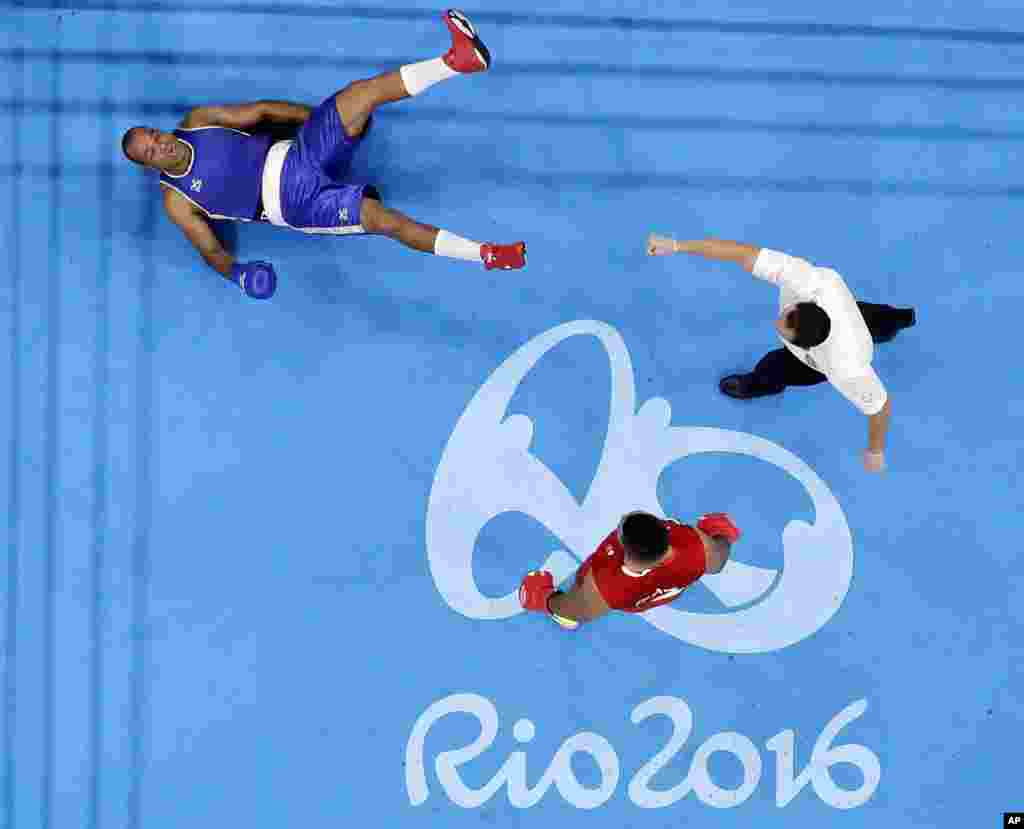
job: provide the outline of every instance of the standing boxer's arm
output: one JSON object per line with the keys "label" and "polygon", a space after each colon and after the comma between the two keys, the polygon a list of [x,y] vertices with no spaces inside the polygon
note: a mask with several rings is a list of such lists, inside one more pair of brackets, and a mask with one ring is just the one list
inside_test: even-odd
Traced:
{"label": "standing boxer's arm", "polygon": [[192,109],[181,124],[182,128],[193,128],[209,126],[218,126],[241,130],[248,130],[266,122],[277,124],[300,124],[305,122],[313,110],[306,105],[281,101],[258,101],[250,103],[235,105],[205,106]]}
{"label": "standing boxer's arm", "polygon": [[687,253],[721,261],[734,262],[749,272],[753,272],[754,264],[762,248],[733,241],[712,239],[680,241],[652,234],[648,241],[648,254],[653,256],[677,253]]}
{"label": "standing boxer's arm", "polygon": [[551,595],[548,601],[548,609],[555,616],[581,623],[591,621],[607,613],[611,610],[599,592],[594,581],[593,573],[588,571],[583,580],[582,584],[574,584],[573,588],[566,593],[558,592]]}
{"label": "standing boxer's arm", "polygon": [[705,574],[717,574],[723,570],[731,554],[731,544],[725,536],[712,536],[700,530],[696,529],[704,545],[705,557]]}

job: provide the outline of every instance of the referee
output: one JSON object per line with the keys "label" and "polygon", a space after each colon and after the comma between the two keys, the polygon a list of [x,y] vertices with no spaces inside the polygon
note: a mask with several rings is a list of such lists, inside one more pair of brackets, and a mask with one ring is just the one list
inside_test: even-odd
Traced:
{"label": "referee", "polygon": [[915,325],[915,309],[857,302],[840,275],[832,269],[815,266],[805,260],[770,249],[716,239],[682,241],[651,235],[647,243],[649,256],[685,253],[736,263],[754,275],[780,287],[780,314],[774,325],[784,346],[765,355],[750,373],[725,376],[718,385],[721,391],[732,398],[747,399],[780,393],[788,386],[811,386],[827,380],[868,417],[868,446],[864,453],[864,464],[867,471],[878,472],[885,468],[885,442],[891,411],[891,399],[871,365],[874,343],[890,341],[899,330]]}

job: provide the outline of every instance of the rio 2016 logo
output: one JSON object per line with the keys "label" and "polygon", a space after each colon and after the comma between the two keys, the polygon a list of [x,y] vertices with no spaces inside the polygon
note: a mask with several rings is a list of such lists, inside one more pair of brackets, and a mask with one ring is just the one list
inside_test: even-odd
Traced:
{"label": "rio 2016 logo", "polygon": [[[566,739],[534,787],[527,785],[527,752],[514,750],[488,783],[477,789],[467,785],[458,770],[493,746],[499,730],[499,714],[491,701],[477,694],[459,693],[434,702],[415,722],[406,747],[405,777],[407,795],[412,806],[422,805],[430,795],[427,779],[426,738],[435,725],[450,715],[468,714],[475,718],[481,731],[471,744],[438,753],[434,763],[438,781],[451,802],[465,809],[477,808],[488,802],[503,786],[511,804],[520,809],[537,805],[553,784],[566,802],[580,809],[597,809],[613,797],[620,779],[621,765],[618,753],[606,737],[586,730]],[[714,733],[695,750],[687,775],[670,789],[650,788],[650,781],[680,752],[693,730],[694,714],[684,699],[658,695],[634,707],[629,718],[636,725],[656,715],[669,718],[673,732],[667,743],[634,773],[628,786],[629,800],[643,809],[670,807],[693,792],[700,802],[719,809],[734,808],[750,798],[762,778],[764,760],[753,740],[734,731]],[[859,807],[870,799],[880,783],[881,767],[877,754],[857,742],[834,745],[841,731],[865,712],[868,702],[863,698],[846,706],[828,722],[816,740],[805,767],[797,774],[795,731],[784,729],[766,742],[766,747],[775,757],[775,801],[778,808],[786,807],[810,783],[823,802],[842,811]],[[743,781],[736,789],[722,787],[710,776],[709,759],[715,752],[731,753],[743,768]],[[572,761],[576,754],[588,754],[600,772],[598,786],[586,786],[577,778]],[[862,781],[853,791],[840,786],[831,777],[832,765],[844,764],[858,768]],[[532,741],[537,733],[533,721],[521,718],[513,726],[513,738],[522,746]]]}
{"label": "rio 2016 logo", "polygon": [[[522,512],[538,520],[567,547],[550,552],[542,567],[553,572],[556,583],[568,578],[626,509],[642,509],[663,515],[656,493],[658,478],[667,465],[691,455],[714,452],[752,456],[780,468],[802,484],[815,508],[814,524],[792,519],[782,533],[784,563],[781,572],[731,560],[722,572],[700,580],[726,608],[740,608],[730,613],[692,613],[662,605],[639,617],[680,641],[714,651],[730,653],[761,653],[785,648],[815,633],[836,613],[850,587],[853,565],[852,538],[841,507],[828,488],[802,460],[774,443],[747,433],[706,427],[670,426],[671,408],[666,400],[654,397],[637,408],[632,363],[624,341],[612,327],[596,321],[576,321],[553,328],[519,348],[489,377],[462,414],[442,455],[430,494],[426,524],[426,538],[430,572],[441,595],[452,609],[472,619],[500,620],[521,612],[515,588],[500,598],[482,595],[473,577],[473,554],[479,533],[491,519],[505,512]],[[608,431],[597,473],[583,503],[578,504],[563,482],[530,451],[534,425],[526,415],[507,416],[507,408],[521,381],[546,354],[567,339],[584,334],[598,338],[610,359],[612,390]],[[524,570],[535,562],[524,560]]]}

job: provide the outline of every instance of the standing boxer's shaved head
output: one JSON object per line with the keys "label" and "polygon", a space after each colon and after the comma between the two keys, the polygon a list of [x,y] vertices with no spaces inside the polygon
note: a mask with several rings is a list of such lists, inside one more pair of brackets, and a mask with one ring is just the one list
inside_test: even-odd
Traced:
{"label": "standing boxer's shaved head", "polygon": [[665,554],[669,545],[668,532],[662,521],[652,514],[644,512],[633,512],[624,517],[619,527],[619,539],[623,546],[628,562],[638,565],[651,565],[659,561]]}

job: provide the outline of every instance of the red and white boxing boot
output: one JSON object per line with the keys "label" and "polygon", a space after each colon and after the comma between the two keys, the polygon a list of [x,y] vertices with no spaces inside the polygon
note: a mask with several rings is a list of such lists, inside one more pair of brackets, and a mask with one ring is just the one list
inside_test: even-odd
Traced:
{"label": "red and white boxing boot", "polygon": [[489,68],[491,61],[490,53],[477,34],[473,25],[463,13],[455,9],[449,9],[445,12],[444,21],[452,36],[453,45],[443,57],[445,64],[454,71],[465,74],[483,71]]}
{"label": "red and white boxing boot", "polygon": [[507,245],[502,245],[487,243],[481,245],[480,255],[486,269],[520,269],[524,267],[526,262],[526,244],[521,241]]}
{"label": "red and white boxing boot", "polygon": [[729,516],[725,513],[710,513],[702,516],[696,525],[698,529],[713,537],[718,536],[724,536],[730,543],[734,543],[741,537],[741,531],[734,524]]}

